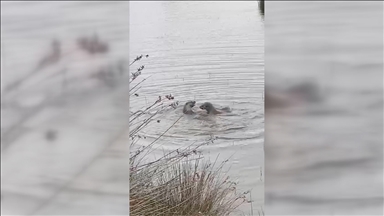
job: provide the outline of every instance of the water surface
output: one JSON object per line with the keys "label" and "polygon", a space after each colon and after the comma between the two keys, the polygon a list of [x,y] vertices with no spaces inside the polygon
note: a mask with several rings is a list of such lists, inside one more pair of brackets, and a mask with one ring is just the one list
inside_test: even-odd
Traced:
{"label": "water surface", "polygon": [[[1,196],[2,214],[9,215],[128,215],[128,202],[129,175],[127,134],[128,128],[129,108],[128,64],[128,46],[129,30],[128,2],[1,2],[1,49],[2,55],[1,82],[1,135],[2,185]],[[92,37],[97,34],[100,40],[109,44],[109,52],[92,55],[79,47],[76,40],[81,37]],[[43,68],[35,70],[39,62],[52,51],[51,44],[54,39],[60,41],[61,53],[60,58]],[[24,80],[12,90],[7,90],[10,85],[19,80]]]}
{"label": "water surface", "polygon": [[[207,101],[221,107],[230,107],[233,111],[228,115],[205,117],[197,117],[185,116],[170,130],[160,139],[158,147],[159,151],[170,150],[187,146],[194,142],[202,142],[211,136],[219,138],[215,142],[203,148],[203,153],[213,161],[219,153],[221,161],[232,157],[230,162],[232,166],[229,173],[234,180],[238,180],[241,190],[252,190],[253,207],[255,212],[261,209],[263,201],[263,185],[260,174],[264,159],[263,153],[264,113],[263,101],[264,77],[264,30],[262,19],[258,12],[258,2],[132,2],[130,15],[131,21],[130,48],[131,60],[142,53],[150,55],[137,65],[144,64],[145,68],[141,79],[152,76],[142,84],[138,97],[131,98],[131,109],[135,110],[151,104],[161,95],[172,94],[179,103],[179,107],[175,110],[168,111],[163,113],[159,124],[154,124],[144,130],[143,134],[153,139],[160,135],[182,115],[182,106],[189,100],[196,100],[198,106]],[[246,205],[240,208],[249,214],[251,210],[250,205]]]}
{"label": "water surface", "polygon": [[266,119],[265,166],[266,172],[266,214],[289,215],[330,215],[337,214],[348,215],[355,214],[359,215],[376,214],[381,215],[383,210],[383,39],[383,2],[267,2],[266,29],[266,78],[268,87],[277,88],[284,88],[294,83],[313,82],[324,100],[277,112],[268,113]]}

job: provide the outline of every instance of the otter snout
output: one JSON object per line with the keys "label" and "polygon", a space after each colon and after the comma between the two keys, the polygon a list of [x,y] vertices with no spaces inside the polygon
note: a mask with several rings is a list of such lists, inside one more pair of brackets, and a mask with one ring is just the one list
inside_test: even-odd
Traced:
{"label": "otter snout", "polygon": [[210,103],[206,102],[204,103],[200,106],[200,109],[208,111],[207,112],[207,114],[210,114],[213,109],[212,110],[213,107]]}
{"label": "otter snout", "polygon": [[190,101],[189,103],[191,107],[194,107],[196,103],[196,101]]}
{"label": "otter snout", "polygon": [[200,109],[205,109],[206,110],[211,107],[209,103],[207,102],[203,103],[200,107]]}

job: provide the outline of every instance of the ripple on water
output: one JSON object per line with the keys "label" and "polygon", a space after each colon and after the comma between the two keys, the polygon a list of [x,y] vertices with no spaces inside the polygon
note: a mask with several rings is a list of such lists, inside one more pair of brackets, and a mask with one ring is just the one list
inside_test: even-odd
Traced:
{"label": "ripple on water", "polygon": [[[180,147],[180,143],[190,143],[195,142],[200,143],[212,136],[218,139],[210,146],[234,145],[232,143],[228,144],[228,141],[235,142],[239,142],[247,140],[262,140],[263,136],[264,130],[261,124],[263,120],[262,110],[248,110],[255,105],[247,106],[242,102],[241,106],[246,108],[237,108],[239,104],[234,103],[231,113],[223,115],[212,115],[208,116],[198,115],[184,115],[182,112],[183,103],[176,110],[168,110],[162,114],[160,123],[150,125],[141,131],[141,134],[150,140],[156,139],[161,136],[160,142],[165,144],[160,148],[164,148],[164,145],[172,145],[171,149]],[[256,125],[261,125],[255,131],[255,116],[257,116],[259,121],[256,122]],[[172,125],[173,125],[171,129],[166,133],[163,133]],[[172,124],[181,117],[181,119],[174,125]]]}

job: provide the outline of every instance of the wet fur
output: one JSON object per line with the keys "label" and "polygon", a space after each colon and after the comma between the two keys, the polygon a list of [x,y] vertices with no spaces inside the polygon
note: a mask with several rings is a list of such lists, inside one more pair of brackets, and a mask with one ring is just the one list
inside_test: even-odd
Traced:
{"label": "wet fur", "polygon": [[212,114],[214,115],[221,114],[225,113],[230,112],[230,109],[227,107],[223,109],[218,109],[213,106],[212,103],[208,102],[203,103],[200,107],[200,109],[206,110],[207,112],[207,114]]}
{"label": "wet fur", "polygon": [[322,100],[318,87],[314,84],[309,82],[305,82],[293,86],[284,91],[278,90],[270,89],[270,87],[266,88],[265,97],[265,110],[273,109],[278,108],[286,108],[293,105],[299,100],[299,102],[310,103],[321,102]]}
{"label": "wet fur", "polygon": [[194,111],[192,109],[195,105],[196,102],[194,101],[189,101],[184,105],[183,109],[183,113],[189,115],[194,114]]}

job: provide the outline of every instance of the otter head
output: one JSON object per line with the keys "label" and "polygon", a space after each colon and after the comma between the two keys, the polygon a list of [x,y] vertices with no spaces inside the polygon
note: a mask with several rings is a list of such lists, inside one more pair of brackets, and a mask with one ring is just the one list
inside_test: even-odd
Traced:
{"label": "otter head", "polygon": [[208,115],[209,114],[214,110],[214,109],[213,105],[211,103],[207,102],[203,103],[200,107],[200,109],[206,110]]}
{"label": "otter head", "polygon": [[195,105],[196,102],[194,101],[189,101],[184,105],[183,112],[185,114],[193,114],[194,112],[193,113],[192,109]]}
{"label": "otter head", "polygon": [[189,101],[184,105],[191,108],[193,108],[195,106],[196,102],[194,101]]}

